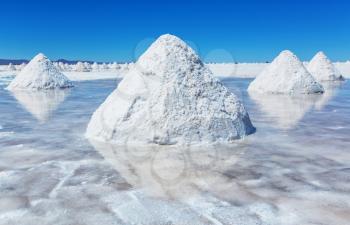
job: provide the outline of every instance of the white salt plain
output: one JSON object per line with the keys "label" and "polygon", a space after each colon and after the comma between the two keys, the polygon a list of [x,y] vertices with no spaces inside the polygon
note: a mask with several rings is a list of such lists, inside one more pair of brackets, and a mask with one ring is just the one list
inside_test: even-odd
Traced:
{"label": "white salt plain", "polygon": [[[350,224],[350,82],[337,85],[331,85],[324,95],[300,98],[272,97],[257,98],[247,94],[246,90],[251,79],[227,78],[222,80],[225,85],[242,98],[257,132],[231,145],[202,148],[149,147],[141,148],[118,147],[99,143],[90,143],[84,137],[87,124],[93,112],[115,88],[119,80],[98,80],[74,82],[75,88],[61,95],[49,94],[36,97],[19,98],[4,89],[13,76],[1,76],[0,81],[0,224],[42,225],[49,224],[69,225],[76,224],[242,224],[320,224],[335,225]],[[39,105],[43,108],[39,112],[31,109]]]}

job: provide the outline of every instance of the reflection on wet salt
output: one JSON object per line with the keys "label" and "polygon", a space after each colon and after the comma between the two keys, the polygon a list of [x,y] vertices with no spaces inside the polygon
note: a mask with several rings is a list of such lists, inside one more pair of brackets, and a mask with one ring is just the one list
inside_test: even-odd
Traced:
{"label": "reflection on wet salt", "polygon": [[47,122],[51,115],[65,99],[69,94],[70,90],[53,90],[31,91],[24,91],[13,91],[11,92],[18,102],[41,123]]}
{"label": "reflection on wet salt", "polygon": [[[0,135],[0,225],[18,224],[23,225],[81,224],[92,225],[110,224],[177,225],[187,224],[281,225],[310,224],[348,225],[350,220],[350,150],[350,126],[350,85],[347,81],[335,91],[333,98],[320,109],[316,109],[314,101],[277,98],[273,100],[253,99],[245,91],[251,79],[225,79],[224,83],[229,89],[238,91],[253,122],[258,128],[256,133],[232,144],[201,147],[150,146],[138,147],[113,146],[102,143],[90,143],[83,136],[92,113],[115,88],[115,80],[105,80],[82,82],[70,91],[69,100],[62,101],[49,121],[43,124],[33,120],[4,87],[0,82]],[[278,112],[268,113],[274,107],[279,107]],[[295,127],[292,129],[278,129],[282,127]]]}
{"label": "reflection on wet salt", "polygon": [[205,192],[216,192],[217,195],[221,195],[226,187],[230,187],[229,178],[225,175],[225,171],[232,167],[237,161],[244,150],[246,144],[242,143],[238,143],[230,145],[196,146],[189,147],[189,146],[178,147],[172,146],[142,146],[138,147],[120,146],[91,141],[93,146],[116,171],[130,184],[134,187],[145,190],[147,194],[153,197],[159,197],[169,199],[186,199],[189,197],[199,196]]}
{"label": "reflection on wet salt", "polygon": [[5,86],[6,86],[12,81],[15,76],[15,74],[7,74],[5,75],[0,73],[0,86],[4,85]]}
{"label": "reflection on wet salt", "polygon": [[332,100],[337,93],[339,89],[344,83],[344,81],[339,81],[337,82],[322,82],[323,88],[324,86],[325,91],[322,96],[322,97],[317,100],[315,104],[315,109],[320,110],[321,110],[327,105],[330,100]]}
{"label": "reflection on wet salt", "polygon": [[299,95],[297,96],[281,95],[263,94],[249,93],[250,98],[257,104],[259,109],[264,113],[271,119],[272,125],[280,129],[293,129],[309,110],[313,107],[316,102],[323,97],[320,95]]}

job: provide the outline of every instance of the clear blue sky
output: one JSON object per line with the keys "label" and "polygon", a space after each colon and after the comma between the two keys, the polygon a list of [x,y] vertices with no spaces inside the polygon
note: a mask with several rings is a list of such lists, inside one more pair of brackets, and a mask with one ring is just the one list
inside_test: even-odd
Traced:
{"label": "clear blue sky", "polygon": [[126,1],[99,0],[95,1],[62,0],[58,1],[18,0],[2,0],[1,4],[0,23],[0,58],[30,58],[38,52],[42,52],[52,59],[59,58],[104,61],[127,61],[134,60],[154,38],[164,33],[174,34],[189,42],[206,61],[263,61],[270,60],[280,51],[286,49],[292,50],[303,60],[308,60],[317,50],[323,50],[334,60],[350,60],[350,2],[345,0],[320,0],[290,1],[284,0],[274,1],[270,0],[208,1]]}

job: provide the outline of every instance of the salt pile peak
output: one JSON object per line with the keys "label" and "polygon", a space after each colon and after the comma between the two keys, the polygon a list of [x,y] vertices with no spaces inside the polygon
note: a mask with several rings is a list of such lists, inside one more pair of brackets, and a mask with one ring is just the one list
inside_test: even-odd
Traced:
{"label": "salt pile peak", "polygon": [[86,136],[93,139],[120,144],[143,144],[147,143],[168,144],[226,142],[243,137],[256,131],[251,122],[249,116],[243,105],[236,96],[227,90],[220,81],[213,77],[212,73],[204,65],[195,52],[183,41],[175,36],[167,34],[159,37],[140,58],[119,84],[117,88],[95,112],[92,117],[87,129]]}
{"label": "salt pile peak", "polygon": [[40,53],[34,57],[22,70],[14,79],[9,85],[6,89],[13,90],[35,90],[48,89],[67,88],[73,86],[70,80],[56,68],[50,60],[44,55],[44,54]]}
{"label": "salt pile peak", "polygon": [[325,81],[332,81],[343,80],[343,78],[339,71],[338,71],[328,57],[321,51],[314,56],[307,66],[308,71],[320,82]]}
{"label": "salt pile peak", "polygon": [[265,93],[278,94],[304,94],[323,93],[324,89],[307,70],[297,56],[290,51],[286,50],[280,53],[273,61],[273,62],[264,69],[249,86],[248,89],[249,92]]}

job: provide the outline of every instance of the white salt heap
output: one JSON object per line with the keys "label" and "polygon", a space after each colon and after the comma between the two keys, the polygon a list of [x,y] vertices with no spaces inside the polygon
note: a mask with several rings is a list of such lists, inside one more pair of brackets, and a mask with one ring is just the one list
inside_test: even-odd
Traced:
{"label": "white salt heap", "polygon": [[16,67],[11,63],[10,63],[7,68],[9,71],[15,71],[16,69]]}
{"label": "white salt heap", "polygon": [[104,71],[109,69],[109,68],[106,63],[102,63],[100,67],[100,69]]}
{"label": "white salt heap", "polygon": [[17,70],[21,71],[24,67],[25,69],[26,63],[23,62],[22,64],[16,66],[16,70]]}
{"label": "white salt heap", "polygon": [[328,58],[322,51],[319,51],[313,58],[310,62],[307,67],[308,71],[320,82],[325,81],[330,81],[343,80],[343,78],[339,71],[337,70],[333,64]]}
{"label": "white salt heap", "polygon": [[94,62],[91,66],[92,71],[95,71],[93,72],[99,71],[99,66],[97,62]]}
{"label": "white salt heap", "polygon": [[193,50],[180,39],[171,35],[163,35],[155,41],[139,59],[135,66],[128,72],[117,88],[96,111],[93,115],[87,129],[86,136],[93,139],[120,144],[143,144],[147,143],[170,144],[221,142],[225,142],[243,137],[256,131],[250,121],[249,116],[244,107],[237,97],[231,93],[217,79],[213,78],[212,73],[206,68]]}
{"label": "white salt heap", "polygon": [[73,86],[70,80],[64,75],[59,71],[47,57],[40,53],[32,59],[14,79],[9,85],[6,89],[13,90],[37,90],[46,89],[67,88]]}
{"label": "white salt heap", "polygon": [[89,68],[88,68],[86,63],[80,62],[78,62],[75,66],[75,71],[78,72],[89,72]]}
{"label": "white salt heap", "polygon": [[285,50],[280,53],[279,56],[274,59],[272,63],[265,68],[248,87],[249,92],[265,93],[280,94],[302,94],[323,93],[324,91],[322,85],[318,83],[315,79],[306,69],[303,64],[291,51]]}
{"label": "white salt heap", "polygon": [[109,68],[113,70],[117,70],[121,68],[120,67],[116,62],[112,62],[114,63],[110,64]]}

